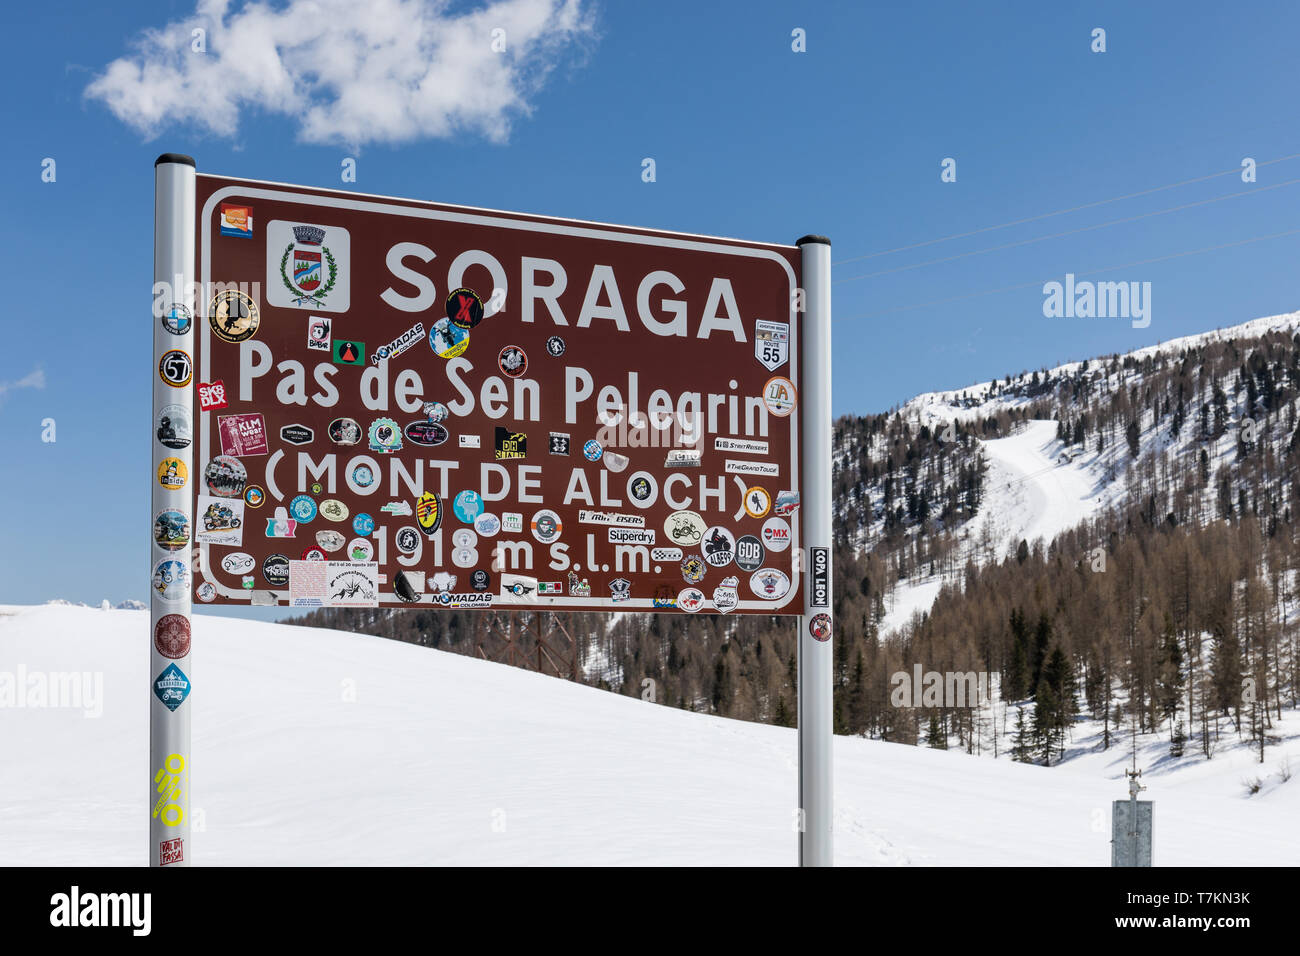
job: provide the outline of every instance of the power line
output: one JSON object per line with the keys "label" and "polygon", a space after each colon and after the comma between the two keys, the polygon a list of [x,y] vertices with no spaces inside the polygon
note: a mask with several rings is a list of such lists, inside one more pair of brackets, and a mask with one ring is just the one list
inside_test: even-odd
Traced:
{"label": "power line", "polygon": [[[1298,234],[1300,229],[1286,231],[1193,250],[1076,273],[1075,276],[1085,276],[1180,258]],[[852,321],[907,311],[974,298],[1038,286],[1050,281],[1056,281],[1055,276],[1044,279],[1004,287],[887,309],[844,318],[836,321]]]}
{"label": "power line", "polygon": [[[840,265],[924,247],[930,245],[981,234],[1071,213],[1201,182],[1241,171],[1241,166],[1195,178],[1092,202],[1068,208],[959,233],[835,261],[832,265]],[[1300,158],[1299,152],[1254,164],[1257,168]]]}

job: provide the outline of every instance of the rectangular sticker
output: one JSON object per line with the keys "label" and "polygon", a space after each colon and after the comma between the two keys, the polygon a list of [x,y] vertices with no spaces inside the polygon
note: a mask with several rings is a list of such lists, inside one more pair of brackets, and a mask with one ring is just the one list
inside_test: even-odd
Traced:
{"label": "rectangular sticker", "polygon": [[289,606],[317,608],[326,606],[328,591],[328,563],[323,561],[289,560]]}
{"label": "rectangular sticker", "polygon": [[202,494],[197,497],[195,520],[196,533],[194,537],[197,544],[242,545],[245,502],[242,498],[229,498]]}
{"label": "rectangular sticker", "polygon": [[749,474],[769,476],[777,476],[780,472],[780,467],[777,463],[765,462],[757,462],[728,459],[725,464],[725,471],[729,474]]}
{"label": "rectangular sticker", "polygon": [[829,548],[815,547],[810,549],[811,555],[811,595],[810,606],[824,608],[829,607]]}
{"label": "rectangular sticker", "polygon": [[268,453],[267,435],[264,418],[261,413],[218,416],[218,427],[220,435],[220,442],[223,454],[238,457],[264,455]]}
{"label": "rectangular sticker", "polygon": [[645,545],[650,546],[655,544],[656,534],[654,530],[612,527],[608,529],[608,543],[619,544]]}
{"label": "rectangular sticker", "polygon": [[327,584],[326,607],[377,607],[379,594],[378,573],[378,562],[329,561],[325,563],[327,567]]}
{"label": "rectangular sticker", "polygon": [[741,453],[762,454],[767,454],[769,450],[769,445],[768,441],[739,439],[724,437],[717,437],[714,446],[716,451]]}
{"label": "rectangular sticker", "polygon": [[641,515],[613,512],[605,512],[579,509],[579,522],[600,525],[639,528],[645,528],[645,518]]}

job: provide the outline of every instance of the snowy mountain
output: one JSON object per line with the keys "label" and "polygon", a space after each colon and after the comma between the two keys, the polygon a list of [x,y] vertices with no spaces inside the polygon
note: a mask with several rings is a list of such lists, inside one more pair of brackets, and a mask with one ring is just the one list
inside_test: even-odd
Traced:
{"label": "snowy mountain", "polygon": [[[795,733],[789,729],[684,712],[463,656],[362,635],[201,615],[195,618],[193,718],[193,861],[201,865],[463,864],[792,865],[796,858],[792,818],[796,787]],[[147,840],[148,614],[61,606],[0,608],[0,719],[0,765],[6,769],[0,802],[0,865],[144,865]],[[843,865],[1109,865],[1110,801],[1125,798],[1126,752],[1096,753],[1055,770],[846,736],[835,739],[836,861]],[[1245,752],[1208,762],[1149,768],[1143,779],[1156,806],[1156,865],[1291,865],[1300,855],[1300,784],[1276,782],[1247,799],[1240,780],[1254,771]],[[15,706],[16,678],[72,672],[101,676],[102,698],[63,707]]]}

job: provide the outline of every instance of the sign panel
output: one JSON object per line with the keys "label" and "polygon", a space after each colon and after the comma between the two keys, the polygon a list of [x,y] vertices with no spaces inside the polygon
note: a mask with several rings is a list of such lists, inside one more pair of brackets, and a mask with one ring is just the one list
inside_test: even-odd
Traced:
{"label": "sign panel", "polygon": [[1153,801],[1114,800],[1113,804],[1112,823],[1112,867],[1152,867],[1153,814]]}
{"label": "sign panel", "polygon": [[193,369],[162,368],[198,392],[193,479],[200,557],[192,585],[206,603],[317,606],[428,605],[468,608],[514,605],[569,609],[796,614],[803,610],[800,552],[799,315],[800,255],[794,248],[200,175],[196,202],[198,299]]}

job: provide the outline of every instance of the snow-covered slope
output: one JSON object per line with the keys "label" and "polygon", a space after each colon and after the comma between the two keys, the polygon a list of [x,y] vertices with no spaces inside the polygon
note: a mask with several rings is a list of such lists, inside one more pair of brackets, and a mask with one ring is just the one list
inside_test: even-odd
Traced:
{"label": "snow-covered slope", "polygon": [[[794,864],[795,736],[791,730],[697,715],[490,663],[372,637],[204,615],[195,620],[193,719],[194,860],[199,864]],[[0,673],[98,672],[103,674],[102,715],[88,718],[78,709],[0,708],[0,864],[143,864],[149,787],[146,613],[48,606],[0,609]],[[1109,865],[1109,801],[1126,796],[1117,752],[1050,769],[853,738],[835,740],[836,853],[839,864]],[[1240,785],[1242,767],[1210,760],[1192,771],[1144,777],[1156,802],[1155,862],[1165,865],[1290,865],[1300,858],[1300,783],[1280,784],[1247,800]]]}

